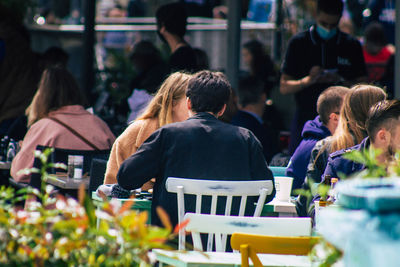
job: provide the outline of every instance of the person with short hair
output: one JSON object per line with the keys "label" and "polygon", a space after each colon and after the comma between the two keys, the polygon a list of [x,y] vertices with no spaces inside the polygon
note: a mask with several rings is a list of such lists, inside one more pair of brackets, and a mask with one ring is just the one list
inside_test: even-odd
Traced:
{"label": "person with short hair", "polygon": [[[115,139],[115,137],[105,122],[98,117],[86,111],[84,107],[85,99],[72,74],[65,69],[60,67],[50,67],[43,72],[38,89],[30,105],[26,110],[26,114],[28,117],[28,130],[22,142],[21,149],[13,160],[11,166],[11,176],[18,182],[29,183],[31,176],[18,172],[23,169],[32,167],[34,162],[34,152],[38,145],[47,146],[64,149],[83,150],[93,150],[95,146],[99,150],[105,150],[110,149]],[[86,139],[86,141],[65,127],[68,126]]]}
{"label": "person with short hair", "polygon": [[310,158],[312,149],[318,141],[334,134],[338,124],[340,112],[344,96],[348,93],[349,89],[341,86],[332,86],[323,91],[319,97],[317,103],[317,111],[319,115],[314,120],[310,120],[305,123],[302,133],[303,139],[297,148],[292,157],[286,171],[286,175],[294,178],[292,188],[295,189],[300,188],[303,183],[306,176],[307,168]]}
{"label": "person with short hair", "polygon": [[315,105],[321,92],[329,86],[338,85],[351,86],[363,81],[367,81],[367,74],[361,46],[359,41],[351,36],[342,32],[337,28],[343,11],[343,0],[318,0],[315,19],[316,23],[308,30],[296,35],[290,40],[282,66],[282,74],[280,82],[280,92],[283,94],[294,94],[296,103],[296,110],[291,129],[289,152],[292,154],[301,140],[301,131],[306,121],[312,119],[316,116]]}
{"label": "person with short hair", "polygon": [[184,70],[189,72],[193,72],[199,70],[196,64],[196,56],[191,46],[183,39],[186,32],[187,20],[187,15],[185,6],[181,3],[171,3],[159,7],[156,12],[157,32],[158,36],[163,42],[167,43],[171,51],[169,62],[170,71],[172,72]]}
{"label": "person with short hair", "polygon": [[348,176],[354,173],[362,170],[366,168],[365,165],[348,160],[342,156],[353,150],[362,151],[372,148],[381,150],[381,154],[377,156],[378,162],[387,166],[391,161],[395,160],[395,153],[400,150],[400,100],[385,100],[377,103],[369,109],[368,117],[366,123],[366,128],[369,135],[360,143],[355,146],[332,153],[329,158],[327,167],[325,171],[324,176],[336,177],[340,178],[339,175]]}
{"label": "person with short hair", "polygon": [[[236,181],[265,180],[273,180],[273,176],[266,163],[260,143],[251,131],[222,122],[216,118],[223,114],[231,92],[231,87],[225,75],[218,72],[202,71],[193,75],[189,82],[186,93],[190,118],[184,121],[165,125],[153,133],[132,156],[125,160],[118,172],[117,179],[119,186],[126,190],[136,189],[152,178],[156,178],[154,187],[151,218],[152,224],[162,225],[155,211],[157,206],[161,206],[169,215],[173,226],[178,222],[176,194],[166,192],[165,183],[168,177],[174,177],[211,180],[229,180]],[[247,206],[245,214],[250,215],[254,210],[255,197],[247,200]],[[189,199],[184,208],[189,212],[195,210],[195,199]],[[238,214],[239,203],[234,201],[231,215]],[[268,203],[275,196],[275,189],[272,194],[267,196]],[[216,209],[218,214],[224,214],[225,210]]]}
{"label": "person with short hair", "polygon": [[239,81],[238,94],[240,109],[232,119],[231,123],[234,125],[246,128],[253,132],[263,146],[263,152],[267,162],[270,162],[273,156],[277,153],[279,149],[278,145],[279,141],[277,136],[274,136],[272,131],[264,126],[263,121],[263,117],[267,95],[265,91],[264,92],[263,82],[254,77],[249,76]]}

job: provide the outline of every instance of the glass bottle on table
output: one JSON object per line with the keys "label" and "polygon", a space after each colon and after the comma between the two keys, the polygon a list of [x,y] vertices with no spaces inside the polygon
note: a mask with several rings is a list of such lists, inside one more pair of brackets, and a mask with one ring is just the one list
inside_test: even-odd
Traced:
{"label": "glass bottle on table", "polygon": [[330,179],[331,187],[328,193],[328,197],[327,201],[331,203],[334,203],[336,200],[335,192],[334,188],[337,182],[338,182],[338,178],[332,178]]}

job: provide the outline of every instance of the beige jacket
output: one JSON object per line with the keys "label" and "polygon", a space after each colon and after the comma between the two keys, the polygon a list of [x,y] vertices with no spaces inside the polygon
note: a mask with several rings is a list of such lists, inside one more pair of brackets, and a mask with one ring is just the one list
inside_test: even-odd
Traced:
{"label": "beige jacket", "polygon": [[[44,118],[31,125],[22,143],[21,149],[13,160],[11,167],[11,175],[16,181],[29,183],[30,175],[17,174],[19,170],[33,167],[34,153],[37,145],[50,146],[65,149],[88,150],[93,150],[89,145],[73,134],[63,126],[52,120]],[[105,122],[98,117],[88,112],[81,105],[65,106],[55,111],[49,113],[49,117],[54,117],[68,125],[95,145],[100,149],[110,149],[115,139],[115,137]]]}
{"label": "beige jacket", "polygon": [[[134,154],[141,145],[153,132],[159,128],[158,119],[154,118],[152,119],[138,120],[133,123],[118,137],[113,145],[111,152],[110,157],[108,161],[107,166],[104,182],[104,184],[114,184],[118,182],[116,178],[119,169],[124,160]],[[152,187],[150,184],[146,183],[141,189],[146,190]]]}

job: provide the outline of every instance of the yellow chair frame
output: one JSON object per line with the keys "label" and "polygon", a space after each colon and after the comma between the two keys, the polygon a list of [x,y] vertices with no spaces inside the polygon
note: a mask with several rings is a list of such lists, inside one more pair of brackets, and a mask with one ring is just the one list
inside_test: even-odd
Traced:
{"label": "yellow chair frame", "polygon": [[312,248],[318,241],[320,237],[288,237],[268,236],[239,233],[234,233],[231,238],[231,245],[233,250],[240,250],[242,267],[249,267],[249,258],[252,260],[254,267],[259,267],[263,266],[256,253],[280,254],[287,255],[308,255]]}

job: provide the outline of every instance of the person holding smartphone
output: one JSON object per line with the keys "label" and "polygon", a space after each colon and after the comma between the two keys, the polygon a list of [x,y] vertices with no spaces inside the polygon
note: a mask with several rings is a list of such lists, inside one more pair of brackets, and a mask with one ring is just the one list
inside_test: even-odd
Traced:
{"label": "person holding smartphone", "polygon": [[361,46],[358,40],[347,34],[342,32],[337,28],[343,11],[343,4],[342,0],[318,0],[315,21],[316,23],[309,29],[296,35],[290,40],[282,66],[282,74],[280,82],[280,92],[283,94],[294,94],[296,102],[296,112],[292,123],[289,150],[292,154],[301,140],[301,131],[306,121],[312,119],[317,115],[315,109],[316,104],[318,97],[323,90],[333,85],[339,85],[350,86],[356,83],[367,81],[367,73]]}

